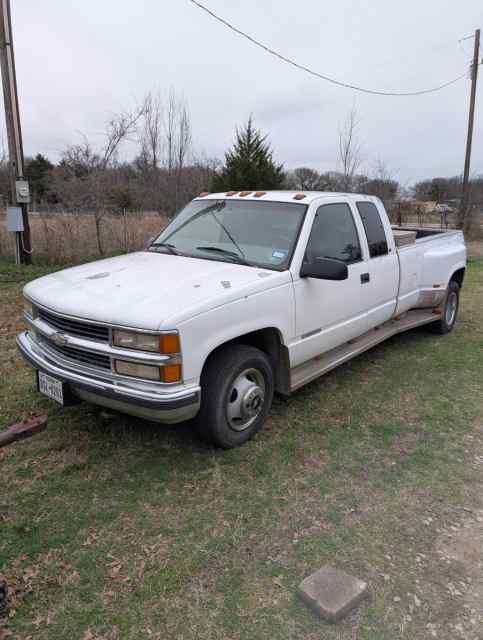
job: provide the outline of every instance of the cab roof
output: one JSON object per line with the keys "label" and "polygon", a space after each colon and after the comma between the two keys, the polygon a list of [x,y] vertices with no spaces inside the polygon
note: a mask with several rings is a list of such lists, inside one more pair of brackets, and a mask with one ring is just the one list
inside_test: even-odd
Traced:
{"label": "cab roof", "polygon": [[370,196],[363,194],[337,192],[317,191],[292,191],[278,190],[276,191],[232,191],[216,193],[209,193],[205,192],[199,195],[195,200],[218,200],[222,199],[231,200],[246,200],[265,201],[309,204],[314,200],[322,198],[331,199],[339,197],[348,198],[354,198],[366,200],[378,200],[374,196]]}

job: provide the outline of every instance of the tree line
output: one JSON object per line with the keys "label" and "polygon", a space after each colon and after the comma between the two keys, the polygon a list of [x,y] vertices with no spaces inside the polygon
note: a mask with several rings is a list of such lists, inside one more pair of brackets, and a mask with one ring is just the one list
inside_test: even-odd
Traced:
{"label": "tree line", "polygon": [[[289,171],[276,161],[269,140],[255,125],[252,117],[236,130],[234,144],[226,153],[223,161],[210,158],[194,149],[191,119],[188,106],[184,98],[172,89],[166,93],[150,91],[136,107],[111,115],[105,123],[101,143],[96,143],[84,135],[78,143],[69,145],[62,150],[59,162],[53,163],[41,154],[26,159],[26,173],[31,189],[33,210],[91,213],[98,231],[104,215],[125,210],[155,211],[170,217],[200,191],[257,190],[282,189],[361,192],[380,197],[387,206],[409,193],[419,200],[450,201],[456,206],[461,196],[461,177],[436,178],[419,182],[410,189],[402,186],[384,162],[379,160],[369,172],[362,170],[364,159],[358,131],[359,125],[355,108],[351,110],[339,130],[339,149],[333,172],[320,172],[311,167],[299,167]],[[7,203],[9,187],[7,158],[4,152],[0,159],[0,197]],[[483,204],[483,176],[472,179],[472,198],[474,203]],[[125,145],[136,148],[131,161],[124,160],[121,153]]]}

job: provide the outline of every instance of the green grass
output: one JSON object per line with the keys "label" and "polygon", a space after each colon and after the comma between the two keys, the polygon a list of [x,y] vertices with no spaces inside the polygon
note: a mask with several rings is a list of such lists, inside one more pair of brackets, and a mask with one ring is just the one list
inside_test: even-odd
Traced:
{"label": "green grass", "polygon": [[[64,411],[35,392],[32,373],[15,353],[14,338],[21,326],[21,288],[25,282],[53,269],[49,265],[21,268],[0,259],[0,343],[3,355],[0,429],[32,413],[49,413],[48,432],[0,451],[0,569],[14,589],[9,617],[0,622],[0,639],[8,628],[15,638],[62,639],[104,638],[289,639],[295,638],[360,639],[428,638],[427,623],[443,620],[439,637],[452,637],[449,625],[455,614],[444,587],[456,570],[438,563],[433,546],[441,532],[452,525],[463,507],[480,507],[483,466],[473,464],[475,455],[483,455],[483,260],[470,262],[457,327],[450,336],[438,337],[419,329],[392,339],[298,392],[288,400],[277,399],[265,428],[254,441],[239,449],[223,452],[202,445],[186,425],[165,427],[121,416],[106,420],[97,408],[83,404]],[[336,627],[324,625],[299,604],[294,593],[302,578],[327,562],[369,581],[372,600]],[[425,605],[408,615],[408,594],[418,590]],[[434,560],[421,566],[414,561],[418,553]]]}

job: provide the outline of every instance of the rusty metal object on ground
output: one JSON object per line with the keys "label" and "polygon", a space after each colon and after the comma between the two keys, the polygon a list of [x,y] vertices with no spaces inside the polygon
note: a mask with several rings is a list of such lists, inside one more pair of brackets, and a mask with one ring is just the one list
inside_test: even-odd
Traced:
{"label": "rusty metal object on ground", "polygon": [[45,430],[47,426],[47,416],[43,415],[44,416],[36,416],[15,424],[11,426],[5,431],[0,432],[0,448],[8,445],[16,441],[30,437]]}

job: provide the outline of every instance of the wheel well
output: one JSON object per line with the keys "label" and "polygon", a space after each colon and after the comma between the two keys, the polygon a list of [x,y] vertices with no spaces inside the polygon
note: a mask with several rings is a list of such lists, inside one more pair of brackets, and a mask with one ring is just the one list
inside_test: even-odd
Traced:
{"label": "wheel well", "polygon": [[462,288],[465,274],[465,268],[462,268],[454,272],[449,281],[453,281],[453,280],[457,282],[460,288]]}
{"label": "wheel well", "polygon": [[288,350],[282,341],[280,333],[277,328],[271,327],[261,329],[239,336],[220,345],[210,353],[205,362],[203,369],[204,370],[209,359],[221,349],[233,344],[243,344],[252,346],[264,352],[268,357],[272,365],[275,381],[275,390],[280,393],[286,395],[290,394],[290,370]]}

